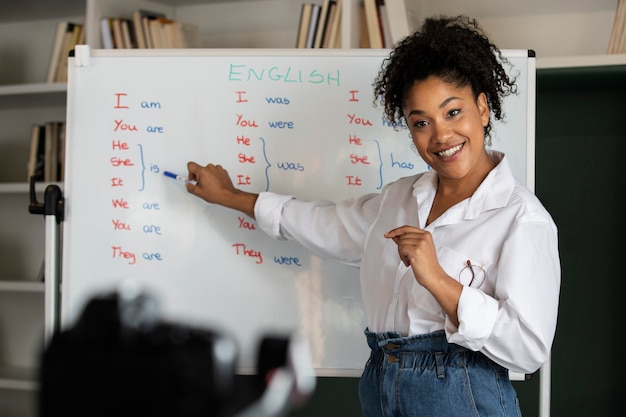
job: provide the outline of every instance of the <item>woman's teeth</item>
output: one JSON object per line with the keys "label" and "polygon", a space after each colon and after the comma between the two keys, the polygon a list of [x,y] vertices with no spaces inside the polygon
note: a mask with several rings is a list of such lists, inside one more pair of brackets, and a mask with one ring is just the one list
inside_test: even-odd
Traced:
{"label": "woman's teeth", "polygon": [[460,150],[462,146],[462,144],[460,144],[456,146],[448,149],[444,151],[437,153],[439,156],[443,157],[447,157],[451,156]]}

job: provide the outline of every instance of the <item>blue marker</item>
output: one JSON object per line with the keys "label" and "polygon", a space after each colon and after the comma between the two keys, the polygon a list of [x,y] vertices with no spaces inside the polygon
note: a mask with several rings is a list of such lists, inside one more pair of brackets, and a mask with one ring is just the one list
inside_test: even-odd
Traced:
{"label": "blue marker", "polygon": [[168,171],[164,171],[163,174],[168,177],[183,183],[197,185],[197,181],[187,179],[187,178]]}

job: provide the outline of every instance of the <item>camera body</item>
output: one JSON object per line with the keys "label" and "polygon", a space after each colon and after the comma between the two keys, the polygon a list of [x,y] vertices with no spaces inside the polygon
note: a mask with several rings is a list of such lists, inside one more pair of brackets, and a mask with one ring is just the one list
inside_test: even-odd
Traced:
{"label": "camera body", "polygon": [[234,379],[236,370],[237,350],[234,341],[220,333],[171,323],[160,322],[156,314],[156,300],[141,294],[127,299],[115,293],[106,296],[92,299],[86,306],[76,325],[53,335],[42,356],[40,371],[39,411],[41,417],[64,416],[134,416],[156,415],[176,417],[183,416],[216,416],[234,397]]}
{"label": "camera body", "polygon": [[230,336],[215,331],[161,321],[157,300],[132,285],[124,285],[119,291],[91,299],[74,326],[53,334],[40,359],[39,417],[126,417],[149,416],[180,417],[283,417],[292,407],[302,407],[314,391],[315,383],[308,347],[303,339],[277,335],[265,336],[259,343],[256,376],[244,383],[236,374],[238,357],[236,343]]}

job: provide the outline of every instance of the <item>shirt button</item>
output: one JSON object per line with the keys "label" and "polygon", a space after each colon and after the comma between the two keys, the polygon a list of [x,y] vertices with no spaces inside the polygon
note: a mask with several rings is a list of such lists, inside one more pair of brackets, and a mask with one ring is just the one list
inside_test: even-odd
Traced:
{"label": "shirt button", "polygon": [[396,291],[393,295],[393,299],[396,300],[398,299],[398,294]]}

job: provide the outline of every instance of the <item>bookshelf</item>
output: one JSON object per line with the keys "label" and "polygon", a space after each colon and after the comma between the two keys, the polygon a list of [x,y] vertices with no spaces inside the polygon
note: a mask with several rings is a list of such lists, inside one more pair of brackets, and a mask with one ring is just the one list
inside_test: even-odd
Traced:
{"label": "bookshelf", "polygon": [[[29,191],[25,176],[31,124],[54,120],[65,120],[65,83],[45,83],[55,27],[60,20],[84,21],[87,26],[86,42],[93,48],[101,47],[97,22],[104,16],[129,17],[136,8],[165,12],[170,17],[199,26],[203,48],[291,48],[295,45],[301,1],[286,0],[74,0],[5,2],[0,17],[0,161],[0,416],[9,417],[35,416],[36,383],[34,377],[43,337],[43,284],[36,279],[44,253],[44,220],[28,213]],[[626,65],[626,55],[606,55],[618,0],[527,0],[523,2],[504,2],[497,0],[416,0],[420,16],[465,13],[477,18],[502,49],[530,48],[536,50],[538,71],[572,68],[614,67]],[[342,0],[341,42],[343,47],[357,47],[359,40],[359,0]],[[46,183],[37,185],[40,200]]]}

